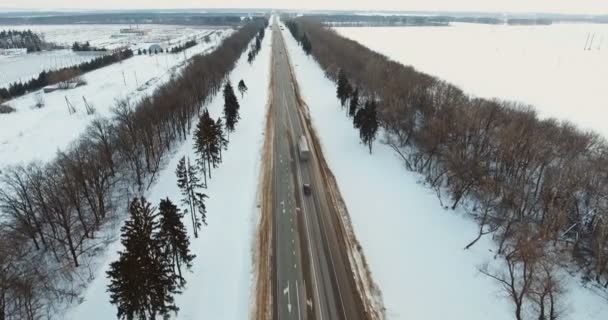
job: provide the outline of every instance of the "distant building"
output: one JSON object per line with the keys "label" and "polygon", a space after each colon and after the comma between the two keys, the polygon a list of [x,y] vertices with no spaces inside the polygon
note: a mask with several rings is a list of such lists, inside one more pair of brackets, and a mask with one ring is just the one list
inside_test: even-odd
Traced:
{"label": "distant building", "polygon": [[120,33],[125,34],[133,34],[141,36],[147,35],[151,30],[147,29],[128,28],[124,28],[126,29],[120,29]]}
{"label": "distant building", "polygon": [[148,52],[153,53],[160,53],[164,52],[164,49],[160,46],[162,45],[157,44],[153,44],[149,46]]}

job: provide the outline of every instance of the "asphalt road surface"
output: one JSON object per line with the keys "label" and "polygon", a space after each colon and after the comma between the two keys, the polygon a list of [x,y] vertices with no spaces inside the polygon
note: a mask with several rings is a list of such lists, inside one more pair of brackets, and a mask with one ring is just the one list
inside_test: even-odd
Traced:
{"label": "asphalt road surface", "polygon": [[[275,22],[272,27],[273,31],[273,78],[272,89],[273,101],[272,114],[274,126],[273,155],[273,230],[274,234],[273,253],[273,309],[274,319],[316,319],[323,320],[346,319],[350,320],[365,319],[360,298],[357,292],[343,242],[339,237],[340,232],[336,232],[339,221],[327,195],[325,181],[322,177],[318,155],[312,147],[312,153],[309,160],[300,159],[298,151],[298,140],[303,134],[311,144],[310,130],[301,116],[296,97],[286,48],[279,25]],[[304,195],[302,186],[306,183],[311,184],[311,195]]]}

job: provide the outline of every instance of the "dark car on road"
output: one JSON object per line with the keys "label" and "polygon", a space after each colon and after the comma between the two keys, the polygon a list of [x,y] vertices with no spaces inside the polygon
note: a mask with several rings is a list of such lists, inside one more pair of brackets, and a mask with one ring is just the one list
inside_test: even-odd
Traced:
{"label": "dark car on road", "polygon": [[310,184],[306,183],[304,184],[303,185],[303,191],[305,195],[311,195],[311,188]]}

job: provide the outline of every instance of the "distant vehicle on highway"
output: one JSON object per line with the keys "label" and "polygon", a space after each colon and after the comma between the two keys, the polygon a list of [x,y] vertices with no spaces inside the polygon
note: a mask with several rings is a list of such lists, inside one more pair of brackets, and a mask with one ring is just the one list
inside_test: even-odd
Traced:
{"label": "distant vehicle on highway", "polygon": [[298,143],[299,155],[301,161],[307,161],[310,157],[310,149],[305,135],[302,135],[300,138]]}
{"label": "distant vehicle on highway", "polygon": [[305,195],[311,195],[311,188],[310,184],[306,183],[304,183],[303,186],[303,190]]}

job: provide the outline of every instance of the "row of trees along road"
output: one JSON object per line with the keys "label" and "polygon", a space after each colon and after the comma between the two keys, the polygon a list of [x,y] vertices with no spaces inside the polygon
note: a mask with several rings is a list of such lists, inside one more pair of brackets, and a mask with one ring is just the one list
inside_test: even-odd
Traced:
{"label": "row of trees along road", "polygon": [[251,64],[261,49],[261,44],[263,39],[265,35],[265,30],[267,26],[268,28],[268,23],[266,23],[263,28],[260,29],[257,36],[256,36],[254,44],[253,42],[248,53],[248,62]]}
{"label": "row of trees along road", "polygon": [[[181,221],[184,215],[188,215],[191,221],[194,237],[198,238],[201,227],[206,224],[206,212],[205,200],[209,197],[203,191],[207,186],[213,168],[217,168],[222,160],[222,150],[227,149],[228,141],[226,132],[233,132],[239,117],[238,112],[240,105],[228,80],[223,88],[225,128],[221,118],[213,121],[207,109],[203,110],[194,131],[194,152],[197,157],[195,164],[186,155],[180,159],[176,168],[177,184],[182,196],[181,202],[185,207],[184,214],[168,199],[160,201],[160,219],[143,197],[134,199],[130,208],[131,218],[122,229],[122,242],[125,249],[121,252],[118,261],[112,263],[111,269],[107,274],[111,281],[108,290],[111,294],[111,303],[117,306],[119,318],[131,319],[135,317],[143,319],[154,319],[157,315],[168,317],[171,312],[177,313],[179,309],[174,303],[174,295],[179,294],[181,289],[185,288],[186,281],[181,272],[182,263],[189,269],[194,256],[189,251],[189,241],[185,227]],[[242,94],[248,89],[241,78],[239,88]],[[255,41],[262,41],[258,35]],[[199,175],[203,176],[202,182]]]}
{"label": "row of trees along road", "polygon": [[450,208],[463,207],[479,224],[478,236],[464,248],[470,248],[482,235],[489,234],[497,241],[499,266],[480,267],[480,271],[494,279],[504,288],[514,305],[516,319],[523,319],[526,309],[531,309],[537,319],[558,319],[561,287],[555,268],[560,264],[579,267],[583,272],[585,281],[593,281],[598,286],[608,288],[608,145],[604,138],[593,132],[583,132],[570,123],[539,118],[532,107],[512,102],[477,98],[466,94],[456,86],[393,61],[311,20],[297,18],[287,23],[294,36],[301,44],[305,36],[311,43],[310,52],[331,79],[338,82],[338,95],[344,104],[350,98],[354,117],[360,112],[359,100],[374,103],[378,123],[384,134],[384,142],[395,150],[409,169],[425,175],[428,186],[434,189],[441,201],[451,201]]}
{"label": "row of trees along road", "polygon": [[199,115],[205,103],[221,90],[227,76],[260,28],[266,23],[266,19],[258,18],[249,21],[224,40],[216,50],[206,55],[195,56],[181,73],[160,87],[151,95],[137,102],[126,100],[118,102],[111,118],[95,120],[74,144],[57,155],[56,159],[46,164],[36,163],[3,168],[0,177],[0,271],[0,319],[24,319],[29,320],[56,316],[54,306],[72,303],[77,299],[81,285],[94,275],[87,267],[95,253],[104,245],[103,233],[98,232],[111,220],[116,220],[133,197],[142,194],[154,181],[164,161],[176,145],[185,140],[191,128],[192,121]]}

